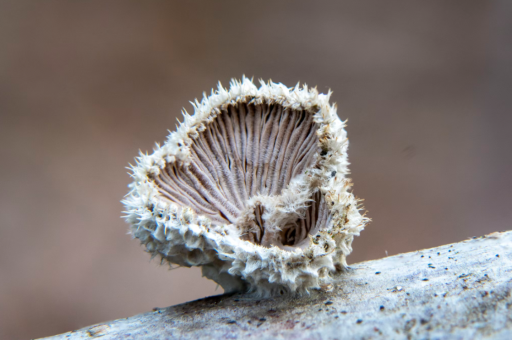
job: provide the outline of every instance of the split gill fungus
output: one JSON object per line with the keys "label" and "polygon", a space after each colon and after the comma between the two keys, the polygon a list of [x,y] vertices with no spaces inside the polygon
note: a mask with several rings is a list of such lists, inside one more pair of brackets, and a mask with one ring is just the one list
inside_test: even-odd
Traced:
{"label": "split gill fungus", "polygon": [[133,180],[130,191],[123,201],[132,235],[139,239],[153,257],[158,256],[162,261],[183,266],[201,266],[204,276],[220,284],[226,292],[247,291],[258,296],[267,296],[292,292],[305,292],[326,283],[346,266],[346,257],[352,250],[351,243],[369,220],[361,212],[360,203],[351,192],[351,182],[348,178],[347,139],[344,124],[337,116],[335,105],[329,105],[329,96],[307,87],[288,88],[281,84],[262,82],[259,89],[245,76],[241,81],[233,80],[228,91],[219,84],[218,90],[194,103],[194,115],[184,114],[184,120],[176,131],[171,133],[164,145],[157,145],[152,155],[141,154],[131,168]]}

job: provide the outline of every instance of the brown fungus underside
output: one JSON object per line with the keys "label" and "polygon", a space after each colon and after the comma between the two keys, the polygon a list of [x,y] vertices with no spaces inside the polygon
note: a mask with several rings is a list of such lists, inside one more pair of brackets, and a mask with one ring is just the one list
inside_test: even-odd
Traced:
{"label": "brown fungus underside", "polygon": [[311,192],[308,200],[294,211],[282,211],[278,205],[269,209],[269,202],[275,202],[295,177],[307,175],[307,170],[317,166],[318,156],[321,151],[312,112],[287,108],[279,104],[264,104],[240,103],[236,105],[228,105],[194,138],[190,148],[191,154],[188,164],[170,163],[153,179],[161,195],[166,199],[182,207],[189,207],[198,214],[208,217],[213,223],[221,225],[234,224],[240,231],[241,239],[266,247],[274,245],[284,249],[291,247],[305,248],[309,243],[308,235],[313,235],[329,223],[330,215],[323,196],[317,188],[305,188]]}

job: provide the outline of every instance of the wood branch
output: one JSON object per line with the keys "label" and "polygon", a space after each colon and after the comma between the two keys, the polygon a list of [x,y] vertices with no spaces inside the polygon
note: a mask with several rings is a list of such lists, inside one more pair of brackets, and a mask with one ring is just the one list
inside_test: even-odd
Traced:
{"label": "wood branch", "polygon": [[224,295],[211,297],[161,309],[127,318],[104,323],[48,338],[53,340],[90,339],[96,337],[104,339],[259,339],[403,339],[512,339],[512,230],[435,248],[408,253],[356,264],[329,286],[301,297],[282,297],[259,300],[252,299],[242,295]]}

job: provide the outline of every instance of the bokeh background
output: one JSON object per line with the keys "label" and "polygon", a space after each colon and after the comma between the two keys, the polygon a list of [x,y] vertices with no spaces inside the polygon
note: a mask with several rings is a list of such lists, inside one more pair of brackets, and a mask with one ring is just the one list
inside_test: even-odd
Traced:
{"label": "bokeh background", "polygon": [[512,1],[491,1],[365,1],[57,1],[0,0],[0,339],[24,339],[45,336],[222,292],[214,283],[201,277],[200,270],[183,268],[170,271],[154,262],[127,233],[120,202],[130,181],[125,168],[141,150],[150,150],[174,128],[182,107],[191,109],[189,102],[220,82],[227,86],[231,77],[246,76],[294,85],[299,81],[326,91],[331,88],[342,119],[348,118],[351,168],[356,196],[363,197],[373,223],[355,240],[351,263],[453,242],[495,231],[512,229]]}

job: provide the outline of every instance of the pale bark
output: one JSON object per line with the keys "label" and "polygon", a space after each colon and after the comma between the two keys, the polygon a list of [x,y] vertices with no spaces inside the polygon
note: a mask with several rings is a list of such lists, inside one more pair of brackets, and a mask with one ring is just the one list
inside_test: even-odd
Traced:
{"label": "pale bark", "polygon": [[207,339],[211,338],[228,339],[412,339],[512,339],[512,231],[471,239],[462,242],[351,265],[350,269],[335,280],[332,285],[301,297],[282,297],[258,300],[241,295],[217,296],[165,308],[127,318],[103,323],[46,339],[90,339],[96,337],[103,339]]}

